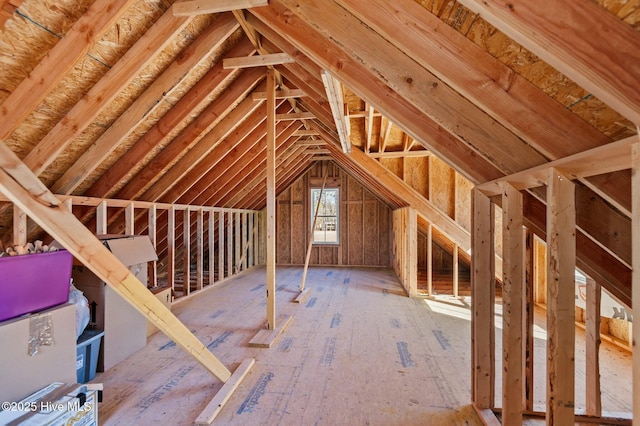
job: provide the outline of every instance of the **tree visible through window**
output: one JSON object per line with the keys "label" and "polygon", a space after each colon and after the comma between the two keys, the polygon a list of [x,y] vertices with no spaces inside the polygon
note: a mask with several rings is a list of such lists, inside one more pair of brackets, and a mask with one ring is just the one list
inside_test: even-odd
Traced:
{"label": "tree visible through window", "polygon": [[311,190],[311,222],[313,225],[314,215],[317,208],[317,215],[313,232],[313,243],[323,243],[336,244],[340,241],[338,240],[339,230],[338,216],[339,204],[339,190],[336,188],[325,189],[323,190],[315,188]]}

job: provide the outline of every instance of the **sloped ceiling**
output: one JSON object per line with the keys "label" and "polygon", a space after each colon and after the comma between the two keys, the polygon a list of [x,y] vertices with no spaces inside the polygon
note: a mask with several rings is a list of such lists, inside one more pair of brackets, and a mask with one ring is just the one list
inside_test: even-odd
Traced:
{"label": "sloped ceiling", "polygon": [[[394,207],[408,203],[347,154],[343,154],[320,72],[326,70],[343,84],[347,93],[353,149],[387,151],[430,150],[474,183],[481,183],[636,134],[636,124],[640,119],[640,23],[640,1],[512,1],[507,5],[497,1],[272,0],[265,6],[225,12],[175,16],[172,1],[0,0],[0,103],[0,137],[54,193],[262,209],[266,192],[266,108],[264,100],[265,67],[225,68],[223,59],[285,52],[294,62],[275,65],[282,97],[277,104],[277,191],[284,189],[316,161],[329,157],[349,170]],[[624,171],[577,181],[579,265],[630,304],[630,173]],[[539,188],[525,194],[528,225],[542,234],[544,227],[544,195]],[[3,241],[10,238],[10,208],[2,206]],[[209,5],[260,3],[210,0]]]}

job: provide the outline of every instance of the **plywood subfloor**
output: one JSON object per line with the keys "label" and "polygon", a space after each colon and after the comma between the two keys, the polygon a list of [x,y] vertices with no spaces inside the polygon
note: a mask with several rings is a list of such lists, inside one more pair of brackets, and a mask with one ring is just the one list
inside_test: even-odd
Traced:
{"label": "plywood subfloor", "polygon": [[[293,314],[294,320],[270,349],[248,347],[248,343],[266,323],[265,269],[254,268],[173,307],[174,312],[232,372],[246,357],[256,358],[256,364],[215,420],[217,425],[481,425],[470,404],[469,319],[435,312],[424,300],[408,298],[390,269],[311,267],[305,285],[312,290],[303,303],[294,303],[302,272],[302,267],[277,268],[277,314]],[[192,423],[222,385],[160,332],[150,337],[147,346],[107,372],[98,374],[94,382],[104,383],[104,400],[99,407],[100,425],[162,424],[187,425]]]}

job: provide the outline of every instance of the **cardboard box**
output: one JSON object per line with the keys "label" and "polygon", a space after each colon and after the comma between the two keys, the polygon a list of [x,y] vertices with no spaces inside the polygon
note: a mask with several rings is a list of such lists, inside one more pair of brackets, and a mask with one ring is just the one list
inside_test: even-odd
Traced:
{"label": "cardboard box", "polygon": [[68,384],[55,382],[19,401],[12,402],[6,410],[0,411],[0,424],[4,425],[37,426],[56,426],[63,425],[86,426],[98,426],[98,404],[97,391],[87,389],[86,385]]}
{"label": "cardboard box", "polygon": [[0,258],[0,321],[2,321],[29,313],[36,312],[67,302],[69,297],[69,289],[73,256],[66,250],[16,256],[8,256]]}
{"label": "cardboard box", "polygon": [[[87,328],[103,330],[104,334],[97,366],[97,371],[106,371],[146,345],[147,331],[147,320],[126,300],[119,295],[85,266],[74,266],[72,272],[74,284],[87,297],[90,310],[90,321]],[[148,236],[120,236],[99,236],[101,240],[120,261],[141,281],[141,285],[147,287],[147,262],[157,260],[157,256]]]}
{"label": "cardboard box", "polygon": [[[167,309],[171,310],[172,297],[171,292],[171,287],[162,287],[160,288],[150,289],[157,299],[164,304]],[[158,328],[149,321],[147,323],[147,337],[151,336],[158,331]]]}
{"label": "cardboard box", "polygon": [[[0,375],[2,386],[0,386],[0,401],[18,401],[25,396],[53,382],[61,382],[74,383],[76,379],[76,333],[75,306],[71,304],[64,304],[39,313],[21,317],[0,323],[0,341],[2,345],[0,352]],[[52,345],[37,345],[37,353],[29,356],[30,340],[39,329],[38,325],[44,322],[51,325]]]}

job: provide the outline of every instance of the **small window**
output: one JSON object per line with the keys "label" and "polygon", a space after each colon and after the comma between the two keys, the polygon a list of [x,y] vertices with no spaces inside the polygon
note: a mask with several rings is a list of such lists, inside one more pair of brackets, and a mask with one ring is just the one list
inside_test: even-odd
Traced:
{"label": "small window", "polygon": [[339,224],[338,220],[339,214],[339,190],[336,188],[325,189],[323,190],[315,188],[311,190],[311,222],[313,225],[314,217],[317,209],[317,215],[313,232],[313,243],[320,244],[338,244],[339,240]]}

